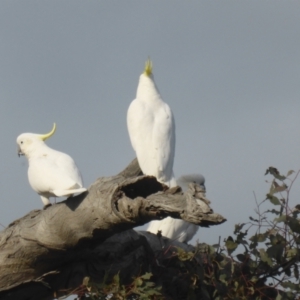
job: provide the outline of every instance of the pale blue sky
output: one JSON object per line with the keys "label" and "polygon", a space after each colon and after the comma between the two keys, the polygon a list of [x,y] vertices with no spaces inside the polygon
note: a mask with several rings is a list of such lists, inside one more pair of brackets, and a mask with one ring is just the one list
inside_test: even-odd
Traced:
{"label": "pale blue sky", "polygon": [[[204,242],[216,243],[220,234],[223,239],[232,233],[234,224],[246,221],[255,208],[253,190],[259,200],[263,200],[269,186],[265,182],[264,172],[270,165],[278,167],[283,172],[300,167],[300,1],[190,1],[116,1],[0,1],[0,69],[1,171],[0,221],[4,226],[34,209],[42,208],[41,200],[28,184],[26,159],[17,157],[15,140],[18,135],[25,132],[44,133],[51,130],[53,122],[57,122],[57,132],[47,143],[52,147],[70,154],[79,166],[87,188],[97,177],[114,175],[124,168],[134,157],[126,127],[126,111],[135,96],[139,76],[149,55],[153,61],[155,79],[163,98],[172,107],[176,123],[176,147],[174,171],[177,176],[189,173],[202,173],[206,178],[207,194],[215,211],[224,215],[228,220],[225,224],[209,229],[201,229],[197,238]],[[300,190],[298,181],[292,194],[296,203]]]}

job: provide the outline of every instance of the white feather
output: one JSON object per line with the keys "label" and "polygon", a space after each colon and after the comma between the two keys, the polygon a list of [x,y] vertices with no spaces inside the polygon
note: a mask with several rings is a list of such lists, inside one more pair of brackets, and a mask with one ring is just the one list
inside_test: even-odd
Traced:
{"label": "white feather", "polygon": [[26,133],[20,135],[17,139],[20,154],[24,154],[27,158],[29,163],[28,174],[29,182],[34,191],[35,191],[40,195],[44,205],[50,204],[49,198],[52,197],[68,196],[86,191],[87,190],[83,186],[82,178],[80,172],[72,158],[68,155],[50,148],[41,140],[40,135],[30,133]]}
{"label": "white feather", "polygon": [[136,98],[130,105],[127,114],[127,125],[132,146],[136,153],[139,164],[144,174],[155,176],[157,180],[171,187],[177,185],[173,173],[173,165],[175,150],[175,126],[173,114],[169,106],[163,101],[155,84],[152,75],[147,75],[143,73],[140,77],[137,92]]}
{"label": "white feather", "polygon": [[[147,60],[144,74],[140,75],[136,98],[133,100],[129,107],[127,114],[127,125],[132,146],[136,153],[139,164],[142,171],[145,175],[150,175],[155,176],[157,180],[171,187],[177,185],[173,172],[173,166],[175,150],[175,124],[173,114],[169,106],[162,99],[153,79],[152,70],[152,63]],[[164,236],[184,242],[189,241],[197,231],[199,227],[181,220],[168,217],[160,221],[154,221],[150,222],[147,230],[156,234],[160,230]],[[184,189],[189,182],[195,181],[201,185],[204,185],[204,177],[200,174],[193,177],[180,178],[180,184]]]}

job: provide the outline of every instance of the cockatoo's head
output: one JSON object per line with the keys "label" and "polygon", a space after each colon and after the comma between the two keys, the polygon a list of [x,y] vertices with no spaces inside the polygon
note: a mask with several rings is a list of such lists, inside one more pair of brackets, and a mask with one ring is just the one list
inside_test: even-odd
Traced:
{"label": "cockatoo's head", "polygon": [[152,72],[153,66],[152,61],[149,59],[148,59],[145,64],[145,68],[143,74],[147,76],[147,77],[151,77],[152,76]]}
{"label": "cockatoo's head", "polygon": [[39,145],[43,145],[45,140],[52,136],[54,133],[56,129],[56,125],[54,122],[53,128],[49,133],[42,135],[43,134],[24,133],[18,136],[17,140],[18,150],[18,155],[24,155],[28,157],[33,152],[34,152]]}
{"label": "cockatoo's head", "polygon": [[158,89],[154,81],[154,77],[152,72],[153,66],[152,62],[149,58],[145,63],[145,67],[143,72],[140,76],[139,78],[139,82],[137,90],[137,94],[136,98],[138,99],[149,100],[151,101],[158,98],[161,100],[160,94]]}

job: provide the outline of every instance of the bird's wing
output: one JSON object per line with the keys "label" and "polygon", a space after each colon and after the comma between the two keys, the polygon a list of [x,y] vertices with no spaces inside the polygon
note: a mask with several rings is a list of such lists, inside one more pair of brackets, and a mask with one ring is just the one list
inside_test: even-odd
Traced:
{"label": "bird's wing", "polygon": [[134,151],[136,151],[137,146],[139,146],[145,137],[144,134],[144,130],[143,130],[145,123],[144,117],[146,116],[146,108],[143,102],[139,101],[136,99],[131,102],[131,103],[128,109],[127,114],[127,126],[130,139]]}
{"label": "bird's wing", "polygon": [[64,175],[67,176],[76,183],[78,187],[82,187],[83,185],[82,177],[80,172],[72,157],[64,153],[57,151],[56,150],[57,154],[54,159],[54,162]]}
{"label": "bird's wing", "polygon": [[156,154],[157,167],[159,172],[158,179],[164,182],[169,182],[173,175],[173,166],[175,150],[175,124],[173,115],[171,110],[167,104],[164,102],[160,109],[156,112],[153,128],[152,139],[153,143],[152,150]]}
{"label": "bird's wing", "polygon": [[28,170],[29,180],[32,187],[35,190],[39,193],[48,192],[53,192],[53,190],[64,190],[82,187],[82,180],[79,171],[72,158],[66,154],[58,151],[48,153],[43,155],[30,161],[30,165]]}
{"label": "bird's wing", "polygon": [[142,101],[135,99],[130,105],[127,114],[127,125],[130,138],[132,146],[136,153],[139,164],[141,169],[144,174],[149,175],[157,176],[157,170],[156,156],[152,149],[153,147],[152,137],[154,118],[153,110],[149,106],[148,104]]}
{"label": "bird's wing", "polygon": [[131,143],[135,151],[141,168],[144,174],[156,176],[155,177],[160,181],[167,183],[172,179],[173,173],[173,165],[175,149],[175,124],[172,112],[168,105],[162,102],[159,106],[152,106],[136,99],[130,104],[127,114],[127,125]]}

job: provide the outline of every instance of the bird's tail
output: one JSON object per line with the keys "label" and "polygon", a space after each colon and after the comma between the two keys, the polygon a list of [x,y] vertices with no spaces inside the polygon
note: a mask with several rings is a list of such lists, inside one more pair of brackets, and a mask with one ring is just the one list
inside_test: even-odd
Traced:
{"label": "bird's tail", "polygon": [[88,190],[85,188],[78,188],[76,189],[61,190],[59,189],[53,190],[53,195],[54,193],[57,197],[68,196],[75,194],[80,194]]}

